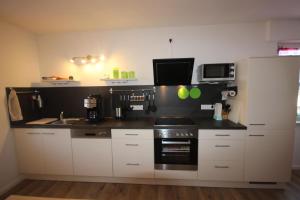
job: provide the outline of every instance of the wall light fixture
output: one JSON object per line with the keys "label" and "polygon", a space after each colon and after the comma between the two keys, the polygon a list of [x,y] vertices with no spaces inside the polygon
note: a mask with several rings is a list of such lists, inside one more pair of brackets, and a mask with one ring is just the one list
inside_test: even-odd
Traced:
{"label": "wall light fixture", "polygon": [[70,62],[75,64],[77,65],[94,64],[98,63],[105,60],[105,59],[104,55],[98,56],[86,55],[88,56],[78,57],[72,57],[74,58],[70,59]]}

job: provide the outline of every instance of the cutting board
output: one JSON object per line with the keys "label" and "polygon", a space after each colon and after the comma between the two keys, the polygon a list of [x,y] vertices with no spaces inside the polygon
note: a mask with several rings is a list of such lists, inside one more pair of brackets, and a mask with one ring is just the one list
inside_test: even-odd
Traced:
{"label": "cutting board", "polygon": [[236,100],[227,100],[227,103],[231,105],[231,112],[229,114],[228,119],[234,122],[235,123],[239,123],[240,115],[241,103]]}
{"label": "cutting board", "polygon": [[58,120],[58,118],[43,118],[41,119],[29,122],[25,123],[27,124],[32,125],[41,125],[50,123]]}

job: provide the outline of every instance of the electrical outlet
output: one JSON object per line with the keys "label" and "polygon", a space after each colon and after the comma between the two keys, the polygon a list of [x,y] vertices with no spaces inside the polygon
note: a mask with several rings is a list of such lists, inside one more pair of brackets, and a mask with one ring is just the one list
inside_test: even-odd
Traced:
{"label": "electrical outlet", "polygon": [[143,108],[144,110],[143,105],[131,105],[130,108],[131,106],[132,110],[143,110]]}
{"label": "electrical outlet", "polygon": [[201,110],[214,110],[214,105],[210,104],[201,104]]}

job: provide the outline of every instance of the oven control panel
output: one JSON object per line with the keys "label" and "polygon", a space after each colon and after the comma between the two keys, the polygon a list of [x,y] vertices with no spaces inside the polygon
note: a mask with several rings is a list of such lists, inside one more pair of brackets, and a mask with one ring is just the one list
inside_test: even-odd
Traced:
{"label": "oven control panel", "polygon": [[154,132],[154,138],[198,138],[198,129],[155,129]]}

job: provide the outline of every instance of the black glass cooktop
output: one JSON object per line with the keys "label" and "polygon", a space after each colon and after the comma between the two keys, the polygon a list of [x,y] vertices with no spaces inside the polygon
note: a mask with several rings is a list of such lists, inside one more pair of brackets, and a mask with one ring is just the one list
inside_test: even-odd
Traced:
{"label": "black glass cooktop", "polygon": [[173,117],[160,117],[162,118],[157,118],[155,122],[155,125],[194,125],[194,124],[193,120],[189,118]]}

